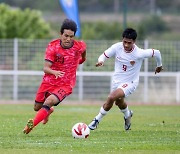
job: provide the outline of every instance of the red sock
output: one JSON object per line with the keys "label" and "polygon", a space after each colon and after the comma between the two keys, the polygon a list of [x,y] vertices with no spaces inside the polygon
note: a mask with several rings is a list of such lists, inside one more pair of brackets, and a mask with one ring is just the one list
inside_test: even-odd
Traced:
{"label": "red sock", "polygon": [[35,127],[37,124],[38,124],[44,119],[48,116],[48,112],[45,108],[41,108],[37,113],[33,121]]}

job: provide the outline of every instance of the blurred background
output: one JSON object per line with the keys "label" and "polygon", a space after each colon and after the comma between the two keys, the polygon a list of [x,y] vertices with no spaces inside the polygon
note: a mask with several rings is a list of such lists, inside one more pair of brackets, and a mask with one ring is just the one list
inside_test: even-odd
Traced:
{"label": "blurred background", "polygon": [[[69,101],[82,102],[86,101],[91,102],[95,101],[100,102],[105,100],[111,88],[111,80],[114,64],[113,59],[109,60],[103,68],[95,68],[94,66],[99,55],[106,49],[114,43],[121,41],[121,32],[127,27],[132,27],[136,29],[138,33],[137,45],[143,48],[155,48],[160,50],[162,54],[164,68],[163,72],[155,76],[154,71],[156,64],[155,59],[145,60],[141,70],[140,79],[140,83],[135,93],[128,98],[129,103],[160,104],[180,104],[180,49],[180,1],[178,0],[98,0],[88,0],[90,1],[77,0],[78,13],[80,24],[80,36],[76,39],[83,39],[87,44],[87,61],[79,67],[77,74],[77,84],[73,94],[65,100]],[[0,101],[6,102],[34,100],[35,93],[41,81],[43,73],[42,70],[44,59],[44,52],[48,42],[59,37],[59,31],[62,21],[67,17],[59,0],[54,0],[4,0],[0,0]],[[73,0],[67,0],[69,3]]]}
{"label": "blurred background", "polygon": [[[80,18],[82,35],[81,38],[84,39],[105,39],[112,40],[121,38],[121,32],[124,26],[132,26],[136,28],[139,34],[138,39],[152,39],[175,40],[180,39],[180,26],[180,1],[178,0],[120,0],[90,0],[88,1],[78,0],[79,16]],[[16,10],[19,9],[23,11],[27,9],[33,10],[37,10],[41,13],[41,17],[45,20],[45,23],[49,25],[50,34],[43,37],[58,37],[58,34],[60,26],[65,17],[66,17],[60,5],[59,0],[43,0],[43,2],[40,0],[0,0],[0,4],[4,3],[5,4],[10,6],[9,10],[10,9]],[[24,38],[28,36],[20,36]],[[112,29],[109,31],[106,29]],[[12,37],[10,34],[8,37]],[[16,21],[11,21],[11,23]],[[91,32],[91,34],[88,33]]]}

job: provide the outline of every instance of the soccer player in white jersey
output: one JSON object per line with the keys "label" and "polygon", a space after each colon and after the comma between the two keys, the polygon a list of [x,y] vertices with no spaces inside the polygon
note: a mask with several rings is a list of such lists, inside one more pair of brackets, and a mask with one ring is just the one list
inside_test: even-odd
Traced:
{"label": "soccer player in white jersey", "polygon": [[112,83],[112,91],[109,95],[106,101],[100,109],[99,113],[98,114],[92,121],[88,126],[91,130],[92,130],[96,129],[99,123],[112,107],[114,103],[118,106],[120,110],[124,115],[124,126],[125,130],[130,130],[131,124],[131,118],[133,114],[133,112],[132,111],[128,109],[128,106],[124,99],[134,92],[138,85],[139,81],[139,75],[141,66],[144,59],[147,58],[155,57],[157,63],[157,67],[155,69],[155,74],[160,72],[164,69],[162,67],[161,54],[159,50],[151,49],[142,49],[137,46],[136,46],[135,42],[137,37],[137,34],[135,30],[131,28],[126,28],[128,29],[125,29],[122,35],[122,42],[119,42],[111,46],[111,47],[104,51],[104,53],[98,58],[98,62],[96,63],[96,67],[99,67],[104,65],[105,60],[110,59],[108,58],[114,57],[115,59],[114,73]]}

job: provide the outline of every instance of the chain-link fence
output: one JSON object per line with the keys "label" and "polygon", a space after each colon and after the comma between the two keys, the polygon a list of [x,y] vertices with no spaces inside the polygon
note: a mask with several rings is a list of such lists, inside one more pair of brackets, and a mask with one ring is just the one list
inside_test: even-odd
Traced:
{"label": "chain-link fence", "polygon": [[[42,68],[43,68],[45,48],[50,40],[44,40],[8,39],[1,39],[0,42],[0,100],[33,100],[37,89],[41,81],[43,73]],[[168,41],[149,41],[138,41],[137,45],[142,48],[153,48],[161,50],[163,63],[164,71],[158,75],[154,75],[154,70],[156,66],[156,61],[152,58],[145,61],[142,67],[140,77],[140,83],[135,93],[128,97],[128,102],[153,103],[180,103],[180,42]],[[111,87],[111,78],[114,67],[114,60],[110,59],[106,62],[104,67],[96,68],[95,65],[97,59],[102,52],[110,46],[119,41],[95,40],[87,40],[87,61],[79,67],[77,74],[77,83],[73,93],[66,99],[71,100],[99,100],[101,101],[106,99]]]}

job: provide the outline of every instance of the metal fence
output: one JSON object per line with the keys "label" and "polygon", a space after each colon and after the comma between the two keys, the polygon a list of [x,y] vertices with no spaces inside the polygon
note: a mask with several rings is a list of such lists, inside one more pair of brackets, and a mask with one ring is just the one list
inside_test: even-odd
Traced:
{"label": "metal fence", "polygon": [[[0,42],[0,100],[34,100],[36,91],[41,81],[43,73],[42,69],[44,61],[44,52],[47,45],[50,40],[37,40],[15,39],[1,39]],[[153,48],[161,50],[163,62],[164,71],[158,75],[154,75],[154,70],[156,66],[155,59],[146,59],[142,67],[140,75],[140,83],[135,93],[126,99],[134,104],[135,102],[142,103],[159,103],[163,104],[168,103],[180,103],[180,42],[168,41],[146,41],[138,41],[137,45],[143,48]],[[93,101],[104,101],[109,93],[111,86],[111,79],[114,66],[113,58],[106,61],[105,66],[100,68],[96,68],[95,64],[99,55],[106,49],[114,43],[119,41],[95,40],[87,40],[87,61],[79,67],[77,74],[77,84],[72,94],[66,100],[82,101],[86,100]]]}

